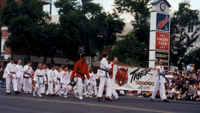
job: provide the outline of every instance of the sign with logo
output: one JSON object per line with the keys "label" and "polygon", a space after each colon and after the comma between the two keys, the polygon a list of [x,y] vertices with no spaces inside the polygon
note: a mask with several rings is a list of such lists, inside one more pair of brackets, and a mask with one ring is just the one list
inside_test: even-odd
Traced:
{"label": "sign with logo", "polygon": [[169,51],[169,42],[170,40],[169,33],[166,33],[156,32],[156,46],[155,44],[156,48],[156,49],[161,50],[165,50]]}
{"label": "sign with logo", "polygon": [[169,60],[169,54],[167,53],[160,52],[156,52],[155,55],[156,59]]}
{"label": "sign with logo", "polygon": [[187,64],[187,71],[190,71],[195,70],[195,64]]}
{"label": "sign with logo", "polygon": [[142,68],[136,67],[131,67],[114,65],[113,70],[113,76],[112,83],[113,89],[127,90],[142,91],[154,91],[155,82],[156,78],[157,71],[153,69]]}
{"label": "sign with logo", "polygon": [[168,31],[169,33],[170,29],[170,15],[167,14],[157,13],[156,27],[157,31],[158,30]]}

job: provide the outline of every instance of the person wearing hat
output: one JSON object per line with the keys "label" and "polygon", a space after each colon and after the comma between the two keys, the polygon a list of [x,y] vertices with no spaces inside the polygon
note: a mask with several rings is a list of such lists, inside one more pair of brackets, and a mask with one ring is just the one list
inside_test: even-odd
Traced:
{"label": "person wearing hat", "polygon": [[86,60],[86,56],[87,55],[83,54],[81,55],[81,59],[75,63],[73,71],[71,75],[71,79],[73,80],[75,76],[76,73],[77,79],[77,85],[79,97],[80,100],[84,99],[83,98],[83,85],[85,80],[85,76],[84,76],[86,73],[87,79],[90,79],[90,76],[88,70],[88,66]]}

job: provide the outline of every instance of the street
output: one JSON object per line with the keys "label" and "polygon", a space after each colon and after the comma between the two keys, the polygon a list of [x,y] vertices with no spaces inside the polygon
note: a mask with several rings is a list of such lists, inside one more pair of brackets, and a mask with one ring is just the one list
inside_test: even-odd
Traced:
{"label": "street", "polygon": [[68,96],[68,98],[53,97],[45,96],[42,98],[33,97],[32,94],[28,94],[22,93],[18,95],[14,95],[14,93],[11,94],[13,95],[6,95],[5,92],[5,88],[0,88],[0,112],[3,113],[67,113],[65,112],[72,113],[123,113],[121,112],[128,113],[142,113],[146,112],[151,113],[160,112],[167,113],[174,112],[195,113],[200,111],[199,107],[200,103],[199,102],[191,101],[182,101],[178,100],[174,101],[173,99],[170,103],[165,103],[160,100],[161,99],[156,99],[155,102],[152,102],[147,98],[128,97],[120,96],[120,98],[111,102],[108,101],[104,102],[99,102],[98,103],[97,98],[85,98],[82,100],[80,100],[76,98],[71,95]]}

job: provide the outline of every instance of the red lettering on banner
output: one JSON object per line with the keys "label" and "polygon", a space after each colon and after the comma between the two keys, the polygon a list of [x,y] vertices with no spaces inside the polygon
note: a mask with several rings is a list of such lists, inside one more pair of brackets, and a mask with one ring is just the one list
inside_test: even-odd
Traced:
{"label": "red lettering on banner", "polygon": [[[155,28],[158,29],[158,28],[161,29],[168,21],[169,23],[169,19],[167,15],[166,14],[166,18],[160,22],[159,22],[157,27]],[[165,30],[168,30],[167,26],[166,28],[165,26]]]}

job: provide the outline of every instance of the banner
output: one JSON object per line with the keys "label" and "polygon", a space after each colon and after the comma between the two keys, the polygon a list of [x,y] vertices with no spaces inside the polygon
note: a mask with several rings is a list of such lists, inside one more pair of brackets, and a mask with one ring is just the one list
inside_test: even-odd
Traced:
{"label": "banner", "polygon": [[116,65],[114,65],[113,70],[112,88],[114,89],[127,90],[144,91],[154,91],[155,82],[156,76],[156,70],[152,69],[136,67]]}

